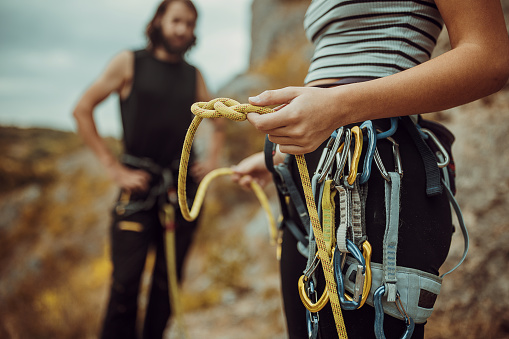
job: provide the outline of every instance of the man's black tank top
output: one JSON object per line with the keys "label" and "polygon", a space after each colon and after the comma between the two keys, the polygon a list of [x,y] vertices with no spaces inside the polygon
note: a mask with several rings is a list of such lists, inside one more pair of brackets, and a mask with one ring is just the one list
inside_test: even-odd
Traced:
{"label": "man's black tank top", "polygon": [[124,153],[142,158],[149,158],[161,166],[170,167],[178,162],[187,130],[193,118],[190,108],[196,98],[196,69],[183,60],[176,63],[165,62],[157,59],[147,50],[139,50],[134,52],[134,73],[131,93],[126,99],[120,101],[121,113],[124,135]]}

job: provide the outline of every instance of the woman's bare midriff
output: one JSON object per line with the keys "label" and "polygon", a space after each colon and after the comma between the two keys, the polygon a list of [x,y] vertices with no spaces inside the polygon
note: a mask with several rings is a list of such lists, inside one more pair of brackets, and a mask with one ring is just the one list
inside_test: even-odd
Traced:
{"label": "woman's bare midriff", "polygon": [[311,87],[316,86],[333,83],[342,79],[343,78],[331,78],[329,79],[321,79],[313,81],[307,84],[306,83],[306,87]]}

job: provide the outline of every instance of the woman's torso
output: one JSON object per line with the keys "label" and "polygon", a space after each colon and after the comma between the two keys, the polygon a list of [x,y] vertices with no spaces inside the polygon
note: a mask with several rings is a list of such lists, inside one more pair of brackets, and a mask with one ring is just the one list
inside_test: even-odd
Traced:
{"label": "woman's torso", "polygon": [[308,8],[304,21],[307,37],[316,47],[305,82],[309,86],[333,82],[340,78],[365,76],[372,77],[384,77],[415,66],[430,59],[433,48],[442,29],[443,22],[434,1],[430,0],[313,0]]}

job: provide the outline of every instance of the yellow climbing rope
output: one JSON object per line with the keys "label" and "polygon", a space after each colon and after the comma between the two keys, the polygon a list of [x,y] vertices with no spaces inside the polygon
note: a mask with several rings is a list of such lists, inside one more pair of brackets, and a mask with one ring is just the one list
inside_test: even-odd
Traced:
{"label": "yellow climbing rope", "polygon": [[[231,99],[215,99],[208,103],[202,102],[198,102],[192,105],[191,110],[195,116],[187,132],[183,147],[179,169],[178,186],[178,200],[183,217],[188,221],[192,221],[197,218],[203,204],[206,192],[211,182],[219,176],[230,175],[234,174],[233,170],[229,168],[222,168],[216,169],[208,173],[200,183],[191,210],[188,205],[186,189],[187,171],[190,153],[195,134],[199,125],[204,118],[215,118],[226,117],[231,120],[238,121],[245,120],[245,115],[249,112],[253,112],[251,105],[241,105],[237,102]],[[258,199],[268,218],[271,244],[275,245],[277,238],[277,228],[275,220],[272,213],[268,199],[263,190],[257,182],[251,181],[251,188]],[[224,108],[228,109],[227,105],[231,106],[234,105],[239,112],[244,112],[244,114],[231,110],[224,110]],[[259,107],[256,112],[263,113],[267,113],[269,109]],[[221,106],[218,111],[211,110],[216,102]]]}
{"label": "yellow climbing rope", "polygon": [[171,309],[175,319],[175,325],[177,336],[185,339],[189,338],[183,317],[183,312],[180,297],[177,274],[175,231],[175,211],[174,206],[170,203],[164,205],[162,210],[160,212],[160,220],[165,229],[165,251],[167,267],[167,275],[169,295],[169,301]]}
{"label": "yellow climbing rope", "polygon": [[[201,195],[204,195],[206,188],[204,188],[200,191],[201,186],[209,183],[213,179],[205,177],[200,185],[193,205],[190,212],[187,202],[186,187],[187,169],[192,143],[197,129],[203,118],[217,118],[224,117],[234,121],[245,121],[247,113],[252,112],[262,114],[270,113],[274,112],[271,108],[255,106],[248,104],[241,104],[233,99],[223,98],[219,98],[206,102],[198,102],[192,105],[191,110],[195,116],[187,132],[183,147],[179,171],[178,186],[178,198],[180,207],[183,215],[186,220],[194,220],[197,216],[199,210],[203,201]],[[339,338],[347,338],[347,334],[340,306],[333,269],[324,239],[317,212],[305,159],[303,155],[296,155],[297,163],[305,195],[307,207],[317,244],[319,257],[321,261],[325,277],[327,290],[330,299]],[[211,178],[218,175],[212,172],[210,172]]]}

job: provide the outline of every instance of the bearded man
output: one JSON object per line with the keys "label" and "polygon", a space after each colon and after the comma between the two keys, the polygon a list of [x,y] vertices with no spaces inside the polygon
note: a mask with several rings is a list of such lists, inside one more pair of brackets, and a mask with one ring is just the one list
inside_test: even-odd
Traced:
{"label": "bearded man", "polygon": [[[197,68],[185,62],[184,55],[195,44],[196,38],[194,32],[198,13],[191,0],[165,0],[158,7],[146,30],[149,45],[143,50],[123,51],[114,57],[105,70],[85,92],[78,102],[73,113],[76,120],[79,134],[104,166],[112,179],[120,188],[119,199],[114,209],[111,230],[111,255],[113,267],[110,295],[101,337],[127,339],[136,337],[136,329],[140,283],[149,248],[154,246],[156,255],[143,329],[143,338],[162,338],[171,312],[168,295],[167,270],[164,247],[164,230],[160,216],[161,208],[172,202],[175,213],[177,277],[181,279],[183,263],[196,227],[196,222],[189,223],[184,220],[173,198],[176,184],[179,158],[186,131],[192,119],[190,107],[194,101],[210,101],[210,96],[202,76]],[[124,153],[120,160],[115,157],[97,131],[93,115],[95,107],[113,93],[118,93],[122,120]],[[194,162],[190,172],[193,179],[188,185],[188,191],[192,196],[200,179],[217,165],[218,155],[224,139],[221,119],[213,119],[214,128],[210,139],[207,160]]]}

